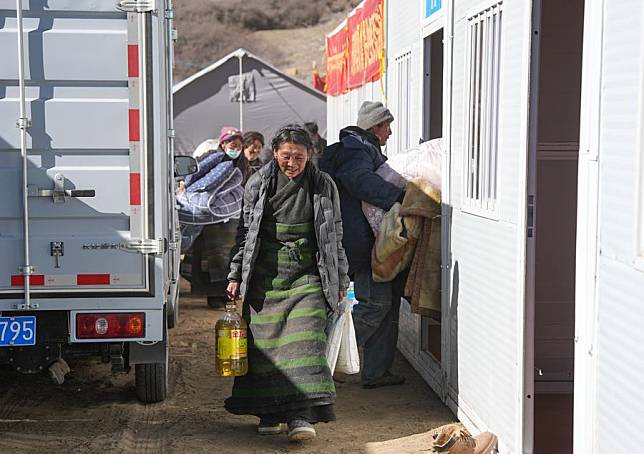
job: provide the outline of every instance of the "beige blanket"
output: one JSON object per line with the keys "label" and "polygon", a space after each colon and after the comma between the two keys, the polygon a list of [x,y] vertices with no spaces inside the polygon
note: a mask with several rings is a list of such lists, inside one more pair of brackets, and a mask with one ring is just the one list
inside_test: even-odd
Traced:
{"label": "beige blanket", "polygon": [[440,191],[427,181],[421,178],[414,178],[409,182],[402,206],[398,203],[386,214],[375,242],[372,254],[372,269],[374,281],[383,282],[391,281],[402,271],[409,267],[410,271],[404,294],[409,298],[413,312],[434,317],[440,312],[441,264],[441,214]]}

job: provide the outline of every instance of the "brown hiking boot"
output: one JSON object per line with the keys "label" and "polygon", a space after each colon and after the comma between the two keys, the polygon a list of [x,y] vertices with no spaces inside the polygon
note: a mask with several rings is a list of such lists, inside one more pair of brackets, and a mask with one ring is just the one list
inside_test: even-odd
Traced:
{"label": "brown hiking boot", "polygon": [[473,438],[468,431],[458,424],[452,424],[441,427],[434,437],[433,452],[449,454],[491,454],[497,443],[497,437],[489,432],[485,432]]}

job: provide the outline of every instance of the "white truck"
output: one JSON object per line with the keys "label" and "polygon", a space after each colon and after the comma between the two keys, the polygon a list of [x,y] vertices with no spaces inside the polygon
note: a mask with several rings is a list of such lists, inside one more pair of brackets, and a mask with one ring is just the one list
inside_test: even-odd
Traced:
{"label": "white truck", "polygon": [[169,0],[0,0],[0,179],[4,194],[0,209],[0,362],[26,374],[43,372],[75,355],[98,355],[116,371],[127,372],[134,365],[137,396],[142,402],[157,402],[166,398],[168,374],[168,329],[176,323],[178,311],[179,234],[175,203],[176,178],[197,170],[193,159],[173,157],[172,88],[173,9]]}

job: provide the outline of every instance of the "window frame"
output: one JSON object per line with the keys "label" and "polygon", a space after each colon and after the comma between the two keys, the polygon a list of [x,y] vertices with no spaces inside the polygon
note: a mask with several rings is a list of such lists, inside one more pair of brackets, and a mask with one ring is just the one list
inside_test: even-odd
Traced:
{"label": "window frame", "polygon": [[[394,117],[392,132],[392,147],[387,146],[387,155],[392,151],[395,153],[399,153],[409,149],[414,145],[411,135],[413,130],[412,113],[413,108],[412,97],[413,88],[412,84],[413,70],[413,51],[410,47],[403,50],[393,59],[394,83],[392,88],[395,90]],[[403,100],[403,93],[406,93],[405,101],[406,105],[401,104]],[[406,117],[402,115],[404,107]],[[406,68],[406,78],[404,73]]]}
{"label": "window frame", "polygon": [[[501,198],[499,192],[500,159],[499,146],[500,141],[502,60],[503,48],[503,1],[495,0],[468,14],[466,37],[466,56],[465,73],[466,95],[464,99],[464,112],[467,116],[465,123],[463,140],[462,211],[471,214],[491,219],[498,220],[500,216]],[[476,152],[476,174],[472,170],[472,155]],[[485,141],[486,145],[479,144],[475,150],[472,142],[476,139]],[[473,109],[474,95],[479,97],[479,109]],[[489,64],[491,54],[492,64]],[[479,56],[475,53],[478,48]],[[483,70],[486,74],[480,75]],[[489,163],[494,159],[494,164]],[[476,182],[471,180],[476,177]]]}

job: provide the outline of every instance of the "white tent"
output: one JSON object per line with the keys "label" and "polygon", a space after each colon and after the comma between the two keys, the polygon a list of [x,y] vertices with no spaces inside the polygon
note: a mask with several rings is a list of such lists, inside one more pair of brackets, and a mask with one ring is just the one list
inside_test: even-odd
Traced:
{"label": "white tent", "polygon": [[[200,143],[207,139],[216,138],[221,128],[225,126],[241,127],[245,131],[260,131],[268,142],[279,127],[291,123],[317,122],[321,135],[326,133],[326,95],[285,74],[266,62],[243,49],[239,49],[174,86],[174,113],[176,136],[176,151],[181,154],[191,154]],[[240,125],[240,103],[243,121]]]}

